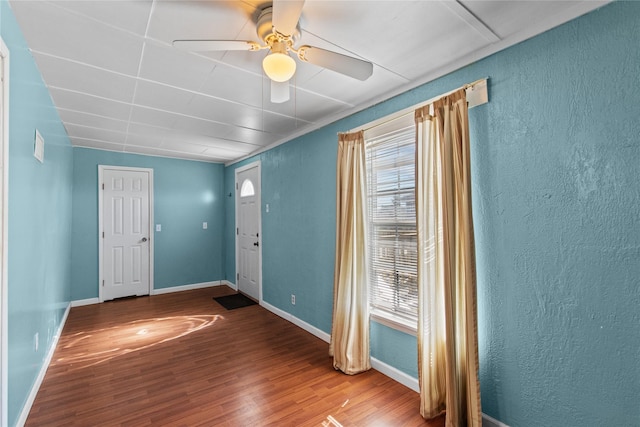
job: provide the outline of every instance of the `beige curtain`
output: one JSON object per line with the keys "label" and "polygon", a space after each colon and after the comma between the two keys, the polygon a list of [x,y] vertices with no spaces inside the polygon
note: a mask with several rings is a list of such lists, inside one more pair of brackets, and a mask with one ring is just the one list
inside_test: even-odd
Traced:
{"label": "beige curtain", "polygon": [[417,138],[416,171],[416,205],[418,244],[419,319],[418,326],[418,362],[422,417],[432,418],[446,411],[446,426],[482,426],[478,372],[477,327],[474,244],[471,205],[468,122],[466,92],[462,89],[416,111]]}
{"label": "beige curtain", "polygon": [[337,164],[336,252],[334,278],[334,305],[330,352],[334,359],[333,366],[347,374],[356,374],[370,369],[369,344],[369,328],[367,246],[365,148],[363,132],[340,134],[339,139]]}

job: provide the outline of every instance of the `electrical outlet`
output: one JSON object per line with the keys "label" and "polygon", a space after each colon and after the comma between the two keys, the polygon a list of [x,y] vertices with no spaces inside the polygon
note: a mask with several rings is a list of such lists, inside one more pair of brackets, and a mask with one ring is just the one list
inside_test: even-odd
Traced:
{"label": "electrical outlet", "polygon": [[37,331],[34,336],[34,352],[36,352],[38,351],[39,343],[39,334]]}
{"label": "electrical outlet", "polygon": [[293,294],[291,294],[291,304],[294,305],[296,304],[296,296]]}

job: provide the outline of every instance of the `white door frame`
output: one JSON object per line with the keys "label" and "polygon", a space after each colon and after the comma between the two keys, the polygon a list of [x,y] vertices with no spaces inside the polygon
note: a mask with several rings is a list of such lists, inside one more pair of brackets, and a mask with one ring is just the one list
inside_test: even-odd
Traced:
{"label": "white door frame", "polygon": [[240,252],[239,247],[239,236],[237,227],[239,214],[239,195],[240,191],[239,187],[238,178],[239,173],[257,167],[257,182],[256,184],[259,189],[257,198],[258,212],[257,218],[258,224],[259,241],[260,243],[258,249],[258,272],[259,282],[258,286],[259,296],[259,302],[261,305],[263,301],[262,284],[262,241],[263,236],[262,231],[262,212],[261,195],[262,191],[261,184],[261,161],[259,160],[235,169],[235,174],[234,178],[235,182],[235,224],[236,228],[235,243],[235,255],[236,263],[235,288],[238,289],[239,267]]}
{"label": "white door frame", "polygon": [[8,357],[7,353],[8,347],[8,250],[8,183],[9,155],[9,50],[0,37],[0,52],[2,68],[0,72],[0,102],[2,102],[2,111],[3,115],[0,119],[0,141],[2,176],[2,184],[0,188],[2,205],[0,210],[1,222],[1,235],[2,255],[0,259],[0,358],[0,425],[8,425]]}
{"label": "white door frame", "polygon": [[102,184],[104,183],[103,176],[105,170],[144,172],[148,173],[149,177],[149,227],[148,234],[150,242],[149,247],[149,295],[153,294],[154,286],[154,245],[155,237],[153,231],[154,218],[153,216],[154,210],[153,193],[153,168],[142,168],[104,165],[98,165],[98,201],[99,227],[98,231],[99,247],[99,279],[98,283],[99,291],[99,301],[104,303],[103,286],[104,275],[103,268],[103,247],[104,241],[102,234],[104,229],[103,224],[103,207],[104,189]]}

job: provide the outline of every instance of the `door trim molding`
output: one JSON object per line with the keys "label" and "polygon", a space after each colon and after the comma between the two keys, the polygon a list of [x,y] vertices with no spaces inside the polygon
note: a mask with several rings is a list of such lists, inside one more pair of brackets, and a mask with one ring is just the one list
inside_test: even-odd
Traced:
{"label": "door trim molding", "polygon": [[0,132],[0,139],[2,170],[2,186],[1,190],[2,206],[0,213],[0,219],[2,230],[1,244],[2,248],[0,275],[0,425],[7,425],[8,421],[8,238],[8,197],[9,187],[8,183],[9,153],[9,49],[0,36],[0,56],[2,57],[0,74],[2,78],[0,82],[2,96],[0,100],[3,104]]}
{"label": "door trim molding", "polygon": [[102,187],[104,171],[109,170],[144,172],[148,173],[149,179],[149,228],[148,233],[150,241],[149,248],[149,296],[154,292],[154,256],[155,236],[153,232],[154,226],[154,203],[153,196],[154,192],[153,181],[153,168],[144,168],[104,165],[98,165],[98,218],[99,224],[98,228],[99,254],[99,275],[98,280],[99,298],[99,302],[104,302],[103,289],[102,282],[104,277],[103,266],[103,239],[101,235],[103,228],[103,203],[104,191]]}
{"label": "door trim molding", "polygon": [[[259,189],[257,198],[258,210],[258,226],[259,240],[258,255],[259,299],[259,303],[263,303],[263,291],[262,262],[263,244],[262,221],[262,197],[261,168],[261,160],[256,161],[235,169],[234,174],[235,204],[235,227],[237,230],[239,205],[239,191],[240,193],[238,178],[239,173],[240,173],[253,168],[257,168],[257,185]],[[238,285],[239,265],[239,236],[236,231],[235,238],[235,278],[235,290],[239,289]]]}

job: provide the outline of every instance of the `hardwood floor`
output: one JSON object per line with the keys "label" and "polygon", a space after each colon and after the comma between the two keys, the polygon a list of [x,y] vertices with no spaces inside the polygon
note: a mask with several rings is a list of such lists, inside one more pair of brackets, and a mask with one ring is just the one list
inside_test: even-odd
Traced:
{"label": "hardwood floor", "polygon": [[443,418],[428,423],[420,417],[418,394],[374,370],[355,376],[348,376],[334,370],[328,352],[328,344],[257,305],[228,311],[215,302],[211,297],[232,293],[232,289],[222,286],[197,290],[115,301],[96,305],[72,308],[52,361],[27,419],[26,426],[320,426],[336,426],[332,419],[344,426],[444,426]]}

